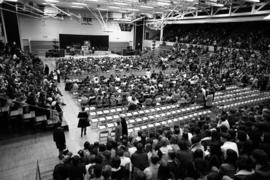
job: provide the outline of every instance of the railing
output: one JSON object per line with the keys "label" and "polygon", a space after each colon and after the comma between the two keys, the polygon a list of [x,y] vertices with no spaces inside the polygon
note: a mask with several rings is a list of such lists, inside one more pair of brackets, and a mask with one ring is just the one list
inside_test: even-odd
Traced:
{"label": "railing", "polygon": [[39,163],[37,159],[36,170],[36,175],[35,180],[41,180],[41,173],[40,172]]}
{"label": "railing", "polygon": [[[23,123],[28,122],[30,121],[28,120],[34,119],[35,121],[35,125],[46,123],[47,126],[52,125],[58,122],[59,122],[59,113],[54,109],[50,108],[46,108],[35,105],[32,105],[25,102],[20,102],[15,100],[11,100],[7,97],[0,97],[0,113],[5,113],[7,114],[9,118],[18,117],[18,116],[22,117]],[[11,121],[7,122],[11,124]]]}

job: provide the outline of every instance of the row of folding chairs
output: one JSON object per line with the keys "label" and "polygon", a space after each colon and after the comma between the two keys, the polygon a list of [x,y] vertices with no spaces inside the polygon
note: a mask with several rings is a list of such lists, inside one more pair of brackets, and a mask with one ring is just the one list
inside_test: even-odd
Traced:
{"label": "row of folding chairs", "polygon": [[[94,123],[103,122],[108,122],[119,119],[121,117],[134,117],[139,115],[143,115],[151,113],[156,113],[160,111],[165,111],[163,110],[170,111],[166,113],[170,113],[171,110],[179,107],[179,105],[167,105],[167,106],[152,108],[144,110],[134,111],[133,112],[121,113],[119,116],[118,114],[106,116],[104,117],[100,117],[92,119],[93,124]],[[214,105],[218,105],[234,101],[257,96],[260,93],[256,90],[252,90],[254,91],[248,91],[240,93],[234,96],[230,96],[226,98],[228,99],[216,101],[212,104]],[[172,115],[175,111],[187,112],[185,111],[193,110],[201,108],[201,106],[195,106],[193,107],[183,108],[183,110],[178,110],[172,111]],[[118,111],[119,112],[123,109],[119,108]],[[102,111],[101,111],[97,114],[102,114]],[[239,97],[234,97],[236,96],[241,96]],[[104,111],[108,111],[110,110],[106,110]],[[136,118],[139,119],[141,118]],[[113,125],[108,125],[111,126]]]}
{"label": "row of folding chairs", "polygon": [[[155,129],[166,126],[172,126],[176,125],[183,124],[193,118],[199,117],[200,116],[204,116],[208,115],[212,113],[210,110],[202,110],[198,112],[194,112],[188,115],[183,115],[179,117],[175,117],[164,119],[159,121],[155,121],[151,123],[137,124],[132,127],[129,127],[128,129],[128,133],[131,134],[135,134],[139,131],[141,131]],[[115,136],[115,132],[112,127],[110,132],[110,130],[104,126],[101,126],[100,128],[99,126],[100,131],[99,136],[99,141],[102,143],[106,143],[108,137],[114,138]]]}
{"label": "row of folding chairs", "polygon": [[223,106],[218,106],[219,109],[224,110],[225,110],[241,106],[251,104],[255,104],[268,100],[270,100],[270,96],[266,96],[264,97],[258,97],[254,99],[244,100],[246,101],[237,102],[232,104],[228,104]]}
{"label": "row of folding chairs", "polygon": [[[135,134],[139,131],[147,130],[150,131],[154,129],[156,129],[162,126],[162,127],[167,126],[172,126],[176,124],[182,123],[182,124],[186,122],[192,118],[198,117],[204,115],[208,115],[212,112],[209,110],[201,110],[203,111],[195,112],[191,113],[191,114],[173,118],[169,118],[165,120],[159,121],[152,123],[145,123],[141,125],[139,124],[135,125],[132,127],[128,129],[129,134]],[[261,97],[244,101],[226,105],[224,106],[218,106],[218,108],[223,110],[231,108],[233,108],[244,105],[257,103],[268,100],[270,99],[270,96],[264,96],[266,97]],[[101,131],[100,134],[100,142],[102,142],[106,143],[107,139],[109,136],[113,138],[115,134],[115,133],[112,129],[112,131],[105,130],[107,131]],[[103,128],[101,125],[100,130],[102,130],[106,128],[104,125]]]}
{"label": "row of folding chairs", "polygon": [[[91,122],[94,123],[106,123],[108,127],[109,125],[110,127],[110,122],[115,124],[117,119],[118,120],[120,117],[124,117],[133,118],[137,117],[136,120],[137,122],[151,118],[157,118],[175,114],[180,113],[186,113],[191,111],[195,111],[202,108],[203,107],[198,105],[196,106],[184,108],[179,109],[179,106],[177,105],[172,105],[170,106],[165,106],[156,108],[149,110],[150,109],[136,111],[132,112],[123,113],[118,115],[118,114],[110,116],[102,117],[91,119]],[[131,118],[129,121],[132,120]],[[133,121],[130,122],[133,123]]]}
{"label": "row of folding chairs", "polygon": [[232,87],[227,87],[226,90],[219,91],[214,94],[218,95],[231,94],[231,93],[240,92],[241,91],[251,89],[249,87],[243,88],[236,86],[230,86]]}
{"label": "row of folding chairs", "polygon": [[213,105],[217,105],[224,104],[226,103],[240,100],[254,97],[262,95],[261,94],[260,92],[256,92],[254,93],[244,93],[240,95],[242,96],[230,98],[229,99],[225,99],[213,102]]}
{"label": "row of folding chairs", "polygon": [[[96,108],[95,107],[91,107],[87,109],[90,111],[90,115],[93,116],[99,116],[109,114],[118,113],[116,112],[126,111],[127,109],[127,107],[122,107],[110,108],[102,110],[96,110]],[[239,93],[243,92],[244,93],[243,91],[249,91],[249,88],[236,89],[239,88],[235,86],[234,88],[233,86],[234,90],[228,91],[215,95],[215,99],[222,99],[224,96],[224,98],[233,97],[233,95],[238,95],[238,92]],[[239,94],[239,96],[240,95],[242,94]],[[171,105],[166,105],[169,106]]]}
{"label": "row of folding chairs", "polygon": [[[122,111],[126,111],[127,109],[127,107],[116,107],[100,109],[101,110],[96,109],[96,107],[92,106],[91,107],[87,107],[86,110],[89,111],[91,116],[99,116],[103,115],[110,114],[118,113]],[[215,99],[219,99],[220,98],[226,94],[237,93],[235,92],[245,91],[249,89],[250,88],[245,88],[239,89],[239,87],[235,86],[230,86],[229,91],[225,90],[227,91],[221,93],[219,92],[215,94]],[[167,106],[171,106],[169,105],[164,105]]]}
{"label": "row of folding chairs", "polygon": [[[106,119],[110,120],[115,119],[122,117],[131,117],[143,115],[148,114],[155,113],[163,111],[168,111],[176,109],[177,109],[181,106],[178,104],[174,104],[176,105],[170,105],[160,106],[153,108],[144,109],[132,111],[129,111],[124,113],[120,113],[120,112],[114,115],[111,115],[103,117],[98,117],[93,119],[93,120],[98,119],[102,121],[104,121]],[[192,107],[187,108],[183,108],[184,110],[182,111],[188,111],[190,110],[199,108],[199,106],[194,106]]]}
{"label": "row of folding chairs", "polygon": [[[126,117],[133,118],[129,120],[130,124],[139,123],[143,121],[147,121],[150,117],[150,119],[154,117],[156,118],[163,117],[165,113],[161,113],[161,115],[157,114],[159,111],[169,111],[165,114],[169,115],[173,115],[177,113],[183,113],[187,112],[191,110],[196,110],[202,108],[202,106],[197,106],[185,108],[182,109],[184,110],[179,109],[175,110],[171,110],[178,107],[177,105],[173,105],[169,106],[164,106],[160,108],[158,106],[158,108],[143,110],[131,112],[123,113],[119,115],[118,114],[104,117],[100,117],[92,119],[92,123],[97,123],[97,124],[101,122],[105,123],[106,122],[108,128],[112,128],[116,125],[115,121],[121,117]],[[218,105],[223,104],[229,102],[240,100],[246,98],[254,97],[258,95],[258,91],[251,91],[248,96],[247,93],[237,94],[241,97],[227,97],[230,99],[222,100],[213,103],[214,105]],[[149,114],[153,113],[157,115],[150,115],[139,118],[135,118],[136,116]],[[257,92],[257,94],[252,94],[253,92]]]}
{"label": "row of folding chairs", "polygon": [[[180,109],[169,111],[164,111],[160,113],[157,113],[140,117],[128,119],[127,122],[128,126],[131,126],[129,127],[139,124],[143,124],[148,123],[152,121],[163,119],[166,119],[167,117],[174,116],[185,116],[183,115],[185,114],[197,111],[203,107],[201,106],[195,106],[193,107],[192,107]],[[98,127],[99,129],[108,128],[110,129],[115,127],[116,125],[116,121],[110,121],[112,122],[103,123],[99,123]],[[188,117],[188,115],[187,115],[184,117]],[[201,113],[200,114],[201,116]]]}
{"label": "row of folding chairs", "polygon": [[224,95],[220,95],[215,98],[217,100],[226,99],[230,97],[243,96],[241,95],[249,94],[257,92],[260,92],[257,90],[249,90],[251,89],[247,90],[242,89],[241,91],[237,92]]}
{"label": "row of folding chairs", "polygon": [[[130,134],[134,134],[139,131],[146,130],[156,129],[159,127],[170,126],[179,125],[179,123],[185,124],[183,123],[185,123],[191,119],[196,117],[208,115],[212,113],[210,110],[202,110],[198,112],[194,112],[188,115],[184,115],[179,117],[171,118],[169,118],[160,122],[149,123],[149,124],[146,123],[142,125],[136,125],[133,127],[128,129]],[[230,105],[222,106],[221,109],[226,109],[229,107],[235,108],[235,107],[243,105],[258,103],[270,99],[270,96],[265,96],[267,97],[261,97],[244,101],[231,104]]]}

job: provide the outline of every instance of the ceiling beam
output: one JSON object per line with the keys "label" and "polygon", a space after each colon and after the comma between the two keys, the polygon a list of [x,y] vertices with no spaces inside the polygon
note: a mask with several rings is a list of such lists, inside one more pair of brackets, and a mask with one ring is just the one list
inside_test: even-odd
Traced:
{"label": "ceiling beam", "polygon": [[12,4],[8,3],[10,2],[4,1],[4,4],[6,4],[12,7],[16,7],[15,8],[17,12],[17,9],[19,9],[25,12],[28,12],[34,15],[41,17],[43,17],[43,15],[30,11],[20,7],[16,4],[17,5]]}
{"label": "ceiling beam", "polygon": [[107,25],[105,24],[100,20],[98,16],[92,9],[87,6],[86,7],[91,14],[95,17],[102,26],[103,26]]}
{"label": "ceiling beam", "polygon": [[49,3],[50,6],[56,9],[70,17],[71,15],[65,11],[59,8],[53,4]]}

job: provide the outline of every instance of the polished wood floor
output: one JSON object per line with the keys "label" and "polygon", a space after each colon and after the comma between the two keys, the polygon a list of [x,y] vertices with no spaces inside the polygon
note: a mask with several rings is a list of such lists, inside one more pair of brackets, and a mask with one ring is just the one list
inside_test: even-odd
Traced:
{"label": "polished wood floor", "polygon": [[[40,133],[5,139],[0,141],[0,180],[30,180],[35,179],[36,173],[36,169],[37,161],[39,162],[40,168],[41,173],[49,171],[53,169],[58,162],[58,152],[55,145],[53,141],[52,132],[45,133]],[[91,143],[98,141],[98,131],[90,128],[87,129],[87,135],[81,138],[80,135],[80,129],[76,127],[78,122],[77,115],[80,109],[74,98],[69,93],[64,91],[64,83],[60,83],[59,86],[63,94],[63,100],[67,105],[63,107],[65,120],[68,122],[69,127],[69,131],[65,131],[66,140],[67,144],[67,148],[74,153],[76,153],[82,148],[85,141],[89,141]],[[46,62],[49,65],[50,69],[54,69],[54,61]]]}

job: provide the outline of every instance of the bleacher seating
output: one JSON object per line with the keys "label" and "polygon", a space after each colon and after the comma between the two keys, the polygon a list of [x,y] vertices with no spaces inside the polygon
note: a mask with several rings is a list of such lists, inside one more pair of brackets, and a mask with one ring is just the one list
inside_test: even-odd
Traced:
{"label": "bleacher seating", "polygon": [[[2,127],[6,129],[4,130],[9,130],[13,133],[17,131],[21,132],[29,130],[33,130],[35,131],[38,129],[44,130],[53,128],[54,126],[58,121],[58,114],[55,110],[51,109],[47,109],[39,107],[26,104],[20,105],[18,107],[14,107],[9,104],[7,104],[0,108],[0,117],[5,121],[5,125]],[[68,130],[68,126],[65,120],[63,120],[62,125],[62,127],[66,130]],[[21,104],[17,102],[16,102],[14,103]],[[31,111],[28,110],[31,109]]]}

